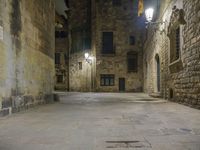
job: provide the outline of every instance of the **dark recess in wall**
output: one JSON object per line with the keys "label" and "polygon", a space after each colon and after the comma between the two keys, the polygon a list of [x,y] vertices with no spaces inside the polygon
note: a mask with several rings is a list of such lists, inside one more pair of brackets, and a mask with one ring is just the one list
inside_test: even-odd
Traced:
{"label": "dark recess in wall", "polygon": [[11,23],[10,26],[11,30],[11,34],[15,36],[15,37],[19,37],[19,33],[21,32],[21,17],[20,4],[20,0],[12,0],[12,5],[11,20],[10,19]]}
{"label": "dark recess in wall", "polygon": [[13,35],[13,45],[14,43],[16,50],[17,55],[21,49],[21,45],[20,34],[22,26],[21,21],[21,17],[20,4],[20,0],[12,0],[11,4],[12,6],[12,11],[10,15],[10,24],[11,22],[10,27],[11,35]]}

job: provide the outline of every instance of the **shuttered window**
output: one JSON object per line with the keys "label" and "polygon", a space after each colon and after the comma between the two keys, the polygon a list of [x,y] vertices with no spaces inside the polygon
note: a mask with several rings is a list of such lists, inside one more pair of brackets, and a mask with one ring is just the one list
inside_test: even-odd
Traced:
{"label": "shuttered window", "polygon": [[60,53],[55,53],[55,64],[60,64]]}
{"label": "shuttered window", "polygon": [[127,64],[128,72],[137,72],[138,70],[138,54],[136,53],[128,53],[127,56]]}
{"label": "shuttered window", "polygon": [[102,45],[102,54],[114,54],[115,53],[113,43],[113,32],[103,32]]}

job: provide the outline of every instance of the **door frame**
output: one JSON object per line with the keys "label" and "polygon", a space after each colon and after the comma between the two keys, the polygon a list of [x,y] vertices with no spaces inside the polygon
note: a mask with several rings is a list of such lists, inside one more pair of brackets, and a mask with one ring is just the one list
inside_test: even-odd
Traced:
{"label": "door frame", "polygon": [[161,88],[161,82],[160,75],[161,77],[160,69],[161,71],[160,66],[161,66],[160,63],[160,58],[158,54],[157,53],[155,57],[156,63],[156,88],[157,92],[160,92]]}
{"label": "door frame", "polygon": [[[126,82],[125,78],[119,78],[119,82],[118,86],[119,92],[125,92],[126,90]],[[121,87],[123,86],[123,88]],[[122,84],[123,82],[123,85]]]}

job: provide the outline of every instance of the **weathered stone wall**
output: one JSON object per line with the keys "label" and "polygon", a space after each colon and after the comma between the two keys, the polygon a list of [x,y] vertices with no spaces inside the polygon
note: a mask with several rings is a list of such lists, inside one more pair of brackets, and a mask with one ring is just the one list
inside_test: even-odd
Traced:
{"label": "weathered stone wall", "polygon": [[68,23],[70,24],[72,29],[81,28],[86,26],[84,25],[87,25],[91,18],[90,17],[89,15],[88,17],[89,10],[90,12],[91,7],[89,7],[89,5],[91,1],[92,0],[84,0],[86,1],[79,0],[73,1],[75,0],[69,0],[69,6],[70,10],[69,15],[70,22]]}
{"label": "weathered stone wall", "polygon": [[62,83],[58,83],[56,78],[55,81],[55,90],[68,90],[68,78],[69,80],[68,73],[68,62],[69,64],[68,57],[69,57],[68,52],[68,39],[66,38],[57,38],[55,44],[55,51],[56,53],[60,53],[60,64],[56,64],[55,66],[56,72],[56,76],[61,75],[63,76],[63,81]]}
{"label": "weathered stone wall", "polygon": [[91,8],[91,0],[86,0],[84,1],[80,0],[72,1],[74,0],[69,0],[69,5],[70,9],[69,14],[69,28],[71,40],[71,47],[70,51],[72,54],[76,52],[79,52],[85,50],[90,50],[91,48]]}
{"label": "weathered stone wall", "polygon": [[[160,15],[159,20],[167,21],[164,26],[160,25],[161,26],[156,27],[156,32],[151,26],[148,30],[149,34],[146,43],[144,54],[144,83],[145,91],[149,93],[149,94],[153,94],[157,92],[156,65],[155,57],[157,54],[160,58],[161,72],[160,70],[161,76],[160,78],[161,82],[161,89],[160,93],[162,97],[173,100],[178,102],[187,104],[196,107],[200,107],[200,70],[200,33],[200,15],[200,1],[196,0],[192,1],[182,0],[166,0],[162,3]],[[183,9],[185,16],[184,16],[186,23],[185,25],[180,25],[181,45],[180,57],[179,60],[173,63],[170,62],[170,42],[169,38],[167,34],[169,30],[170,19],[172,12],[172,8],[175,6],[180,9]]]}
{"label": "weathered stone wall", "polygon": [[55,12],[54,3],[50,0],[43,1],[37,0],[28,1],[24,0],[0,0],[0,26],[3,27],[3,39],[0,39],[0,68],[1,72],[0,77],[0,112],[4,115],[10,113],[8,112],[12,107],[12,111],[17,111],[35,104],[42,103],[46,100],[52,100],[52,93],[54,82],[54,36],[54,14]]}
{"label": "weathered stone wall", "polygon": [[[92,65],[87,62],[86,61],[84,55],[85,52],[89,52],[91,55],[91,4],[91,0],[84,0],[86,1],[79,0],[75,1],[71,0],[69,2],[70,13],[69,11],[69,48],[70,52],[69,59],[69,90],[72,91],[91,91],[91,72],[93,64]],[[80,65],[82,66],[80,70]]]}
{"label": "weathered stone wall", "polygon": [[70,87],[70,91],[78,91],[87,92],[92,90],[91,88],[91,84],[92,68],[91,64],[86,61],[84,56],[84,52],[80,52],[78,53],[74,53],[74,54],[70,56],[70,68],[69,73],[70,77],[69,79]]}
{"label": "weathered stone wall", "polygon": [[[119,92],[119,78],[125,78],[125,91],[130,92],[135,92],[142,91],[143,87],[143,73],[142,57],[143,59],[142,52],[142,47],[141,42],[142,38],[141,25],[140,19],[137,15],[136,3],[132,1],[127,0],[123,0],[120,6],[113,6],[112,1],[113,0],[101,1],[96,2],[95,13],[96,13],[95,18],[95,23],[96,27],[93,27],[95,31],[94,37],[91,39],[95,39],[94,43],[96,52],[96,91]],[[102,49],[102,32],[113,32],[113,38],[114,42],[115,54],[111,55],[104,55],[101,53]],[[128,73],[127,64],[127,53],[132,51],[138,53],[138,70],[136,73],[132,72]],[[115,82],[114,86],[100,86],[100,74],[115,74]],[[129,36],[135,36],[136,40],[135,45],[129,45]]]}
{"label": "weathered stone wall", "polygon": [[[112,0],[104,1],[98,1],[92,0],[91,2],[87,1],[79,1],[77,2],[69,1],[70,12],[69,16],[69,27],[71,32],[70,41],[71,48],[70,59],[70,85],[70,90],[77,91],[94,91],[119,92],[119,78],[125,78],[126,90],[124,91],[131,92],[135,92],[142,91],[143,89],[142,49],[141,41],[142,39],[141,24],[141,20],[137,16],[137,7],[136,2],[131,1],[127,0],[122,2],[121,5],[116,7],[112,5]],[[101,55],[102,45],[102,32],[109,31],[114,32],[114,45],[116,53],[113,55]],[[138,68],[136,73],[128,73],[127,64],[127,53],[132,51],[138,53]],[[115,86],[100,86],[100,74],[115,74]],[[81,40],[88,33],[92,36],[91,47],[90,49],[81,48]],[[93,58],[91,64],[87,63],[84,59],[85,50],[87,50]],[[134,45],[129,45],[129,36],[135,36],[136,40]],[[79,71],[78,66],[79,62],[82,62],[82,69]],[[85,35],[77,31],[86,31]],[[74,50],[74,41],[76,44],[76,50]],[[91,35],[88,31],[88,27],[91,31]],[[91,15],[88,14],[91,11]],[[90,8],[91,10],[87,9]]]}

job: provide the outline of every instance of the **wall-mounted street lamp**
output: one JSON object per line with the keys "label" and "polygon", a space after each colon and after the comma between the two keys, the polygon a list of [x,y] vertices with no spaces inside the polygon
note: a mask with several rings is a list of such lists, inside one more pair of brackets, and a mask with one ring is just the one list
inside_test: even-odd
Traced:
{"label": "wall-mounted street lamp", "polygon": [[[167,22],[163,21],[152,22],[154,13],[154,9],[153,8],[149,8],[145,10],[145,15],[147,22],[146,21],[147,27],[150,26],[152,26],[163,25]],[[161,30],[163,30],[162,28]]]}
{"label": "wall-mounted street lamp", "polygon": [[153,8],[149,8],[145,10],[145,14],[147,22],[151,22],[153,18],[154,9]]}
{"label": "wall-mounted street lamp", "polygon": [[92,62],[92,58],[89,53],[85,52],[87,53],[84,54],[86,62],[88,62],[90,65]]}

